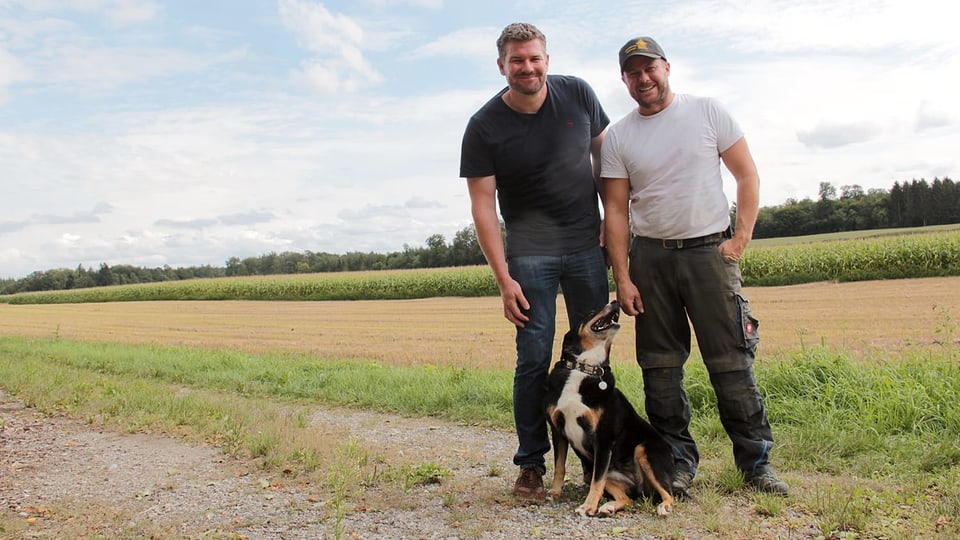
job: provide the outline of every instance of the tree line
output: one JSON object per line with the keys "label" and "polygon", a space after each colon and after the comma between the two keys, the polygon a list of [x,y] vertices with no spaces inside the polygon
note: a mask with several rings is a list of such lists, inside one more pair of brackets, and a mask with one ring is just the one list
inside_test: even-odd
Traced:
{"label": "tree line", "polygon": [[86,268],[81,264],[75,269],[57,269],[33,272],[25,278],[0,280],[0,295],[23,292],[65,290],[95,287],[219,277],[398,269],[430,268],[484,264],[485,260],[478,242],[475,228],[471,225],[457,232],[449,245],[443,235],[435,234],[427,238],[425,247],[413,247],[405,245],[402,251],[385,254],[378,253],[350,252],[343,254],[320,252],[284,252],[244,258],[230,257],[224,267],[205,266],[173,268],[167,265],[156,268],[146,268],[127,265],[110,266],[104,262],[97,268]]}
{"label": "tree line", "polygon": [[889,228],[916,227],[960,223],[960,184],[946,177],[942,179],[935,178],[932,183],[922,180],[895,183],[890,190],[872,189],[865,192],[860,185],[843,185],[839,190],[829,182],[820,182],[818,201],[814,201],[808,198],[801,201],[790,199],[778,206],[760,208],[754,234],[754,238],[770,238]]}
{"label": "tree line", "polygon": [[[217,277],[421,268],[480,265],[485,263],[474,227],[470,225],[457,232],[449,244],[441,233],[430,236],[422,247],[405,246],[402,251],[389,253],[355,252],[336,254],[321,252],[284,252],[244,258],[231,257],[223,267],[205,266],[172,268],[168,266],[150,269],[126,265],[109,266],[104,262],[97,268],[58,269],[34,272],[23,279],[0,279],[0,294],[48,290],[63,290],[103,286]],[[844,185],[838,189],[830,182],[821,182],[817,201],[788,199],[784,204],[760,208],[754,238],[766,238],[807,235],[848,231],[926,226],[960,223],[960,184],[946,177],[928,182],[922,179],[895,183],[890,190],[876,189],[865,191],[858,185]],[[735,221],[736,207],[730,211]]]}

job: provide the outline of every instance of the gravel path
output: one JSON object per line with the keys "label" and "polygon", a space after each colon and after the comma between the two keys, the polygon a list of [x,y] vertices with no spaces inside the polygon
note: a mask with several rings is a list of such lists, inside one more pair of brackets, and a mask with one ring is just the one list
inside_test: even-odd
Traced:
{"label": "gravel path", "polygon": [[[515,442],[512,433],[445,423],[432,419],[413,419],[367,412],[322,409],[315,412],[314,425],[352,426],[351,435],[362,444],[400,453],[414,462],[437,463],[454,474],[439,484],[418,486],[399,494],[382,494],[376,486],[351,499],[343,520],[337,524],[324,487],[264,475],[255,463],[234,460],[213,447],[189,444],[174,438],[140,434],[121,434],[63,417],[43,417],[0,390],[0,538],[66,538],[100,535],[107,538],[404,539],[631,538],[715,538],[683,515],[696,511],[697,503],[676,504],[673,517],[657,519],[649,502],[627,510],[613,518],[582,518],[573,513],[584,492],[569,483],[562,500],[527,506],[508,494],[514,470],[510,462]],[[780,519],[770,524],[757,519],[755,527],[775,527],[769,532],[780,538],[806,538],[812,529]],[[747,502],[733,500],[725,513],[733,520],[740,518],[756,519]],[[569,474],[578,479],[580,466],[571,463]],[[498,467],[503,475],[491,475]]]}

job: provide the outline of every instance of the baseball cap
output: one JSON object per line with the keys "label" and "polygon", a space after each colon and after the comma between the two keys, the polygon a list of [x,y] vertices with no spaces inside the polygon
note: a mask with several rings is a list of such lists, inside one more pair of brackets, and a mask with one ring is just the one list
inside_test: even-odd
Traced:
{"label": "baseball cap", "polygon": [[666,59],[662,48],[653,38],[647,37],[638,37],[630,40],[622,46],[619,52],[619,61],[622,71],[627,60],[632,57],[637,56],[643,56],[651,58],[659,58]]}

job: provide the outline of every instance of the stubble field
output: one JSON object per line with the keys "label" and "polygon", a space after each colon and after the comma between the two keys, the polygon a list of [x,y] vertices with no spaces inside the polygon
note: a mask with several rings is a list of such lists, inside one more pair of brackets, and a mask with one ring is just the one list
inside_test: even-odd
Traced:
{"label": "stubble field", "polygon": [[[18,305],[0,304],[0,335],[17,335],[139,344],[178,345],[260,352],[290,350],[332,359],[366,359],[402,365],[443,364],[464,367],[510,368],[514,361],[512,327],[503,317],[499,298],[434,298],[422,300],[287,302],[222,301],[210,302],[129,302],[90,304]],[[817,283],[780,287],[759,287],[746,289],[756,316],[760,319],[761,344],[760,358],[807,347],[823,345],[859,357],[875,354],[894,356],[903,351],[937,348],[948,333],[940,332],[960,316],[960,277],[838,283]],[[626,317],[614,350],[615,361],[628,361],[633,337],[632,318]],[[565,324],[562,298],[558,298],[558,330]]]}

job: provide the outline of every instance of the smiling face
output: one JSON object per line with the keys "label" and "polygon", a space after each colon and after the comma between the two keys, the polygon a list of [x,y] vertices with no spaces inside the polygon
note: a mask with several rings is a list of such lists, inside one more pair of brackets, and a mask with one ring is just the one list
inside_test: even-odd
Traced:
{"label": "smiling face", "polygon": [[638,103],[641,115],[651,115],[661,111],[669,105],[672,100],[672,93],[669,83],[670,64],[662,58],[650,58],[643,56],[634,56],[627,61],[622,72],[622,78],[632,98]]}
{"label": "smiling face", "polygon": [[549,62],[549,57],[546,53],[544,44],[539,38],[527,41],[510,41],[505,44],[504,53],[497,61],[501,74],[505,76],[509,87],[512,91],[526,95],[535,95],[542,91],[545,85]]}

